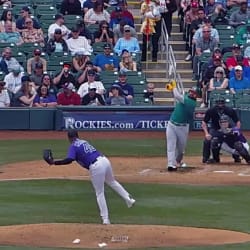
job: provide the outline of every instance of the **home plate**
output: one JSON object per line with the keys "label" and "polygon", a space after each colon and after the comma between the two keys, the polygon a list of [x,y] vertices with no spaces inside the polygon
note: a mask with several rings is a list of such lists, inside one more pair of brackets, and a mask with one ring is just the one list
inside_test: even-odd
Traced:
{"label": "home plate", "polygon": [[139,174],[144,174],[151,171],[153,169],[147,169],[140,171]]}
{"label": "home plate", "polygon": [[226,170],[220,170],[216,171],[212,171],[215,173],[234,173],[234,171]]}

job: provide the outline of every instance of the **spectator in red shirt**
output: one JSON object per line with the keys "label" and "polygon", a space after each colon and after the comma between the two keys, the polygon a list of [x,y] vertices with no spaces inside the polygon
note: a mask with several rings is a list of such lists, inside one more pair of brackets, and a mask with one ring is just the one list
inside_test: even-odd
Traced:
{"label": "spectator in red shirt", "polygon": [[[241,50],[240,45],[237,44],[233,44],[232,53],[233,55],[232,56],[227,58],[226,61],[226,65],[229,71],[233,70],[232,69],[238,65],[237,58],[238,55],[241,55]],[[245,57],[243,60],[243,65],[245,66],[249,66],[248,61]]]}
{"label": "spectator in red shirt", "polygon": [[73,83],[69,82],[67,84],[66,82],[63,88],[63,92],[62,92],[58,95],[57,100],[58,105],[81,105],[81,100],[80,95],[79,95],[75,92],[74,91],[74,87]]}
{"label": "spectator in red shirt", "polygon": [[130,19],[133,24],[133,28],[134,26],[134,19],[133,14],[129,11],[128,10],[126,5],[119,4],[116,9],[111,12],[111,20],[115,18],[116,18],[117,14],[117,9],[119,9],[120,15],[121,17],[126,19]]}

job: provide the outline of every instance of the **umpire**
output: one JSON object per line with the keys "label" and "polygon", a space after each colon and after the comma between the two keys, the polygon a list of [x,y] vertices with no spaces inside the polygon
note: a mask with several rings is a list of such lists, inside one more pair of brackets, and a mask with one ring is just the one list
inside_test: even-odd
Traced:
{"label": "umpire", "polygon": [[[215,106],[214,106],[210,108],[206,111],[205,116],[202,122],[202,128],[204,132],[205,136],[205,138],[203,142],[203,157],[202,162],[205,163],[217,163],[221,162],[219,157],[221,145],[219,144],[218,137],[220,127],[220,123],[219,123],[221,115],[226,115],[233,121],[235,128],[236,126],[239,130],[241,125],[238,116],[235,110],[233,108],[225,106],[225,98],[223,97],[219,97],[216,101]],[[240,158],[238,154],[233,154],[233,159],[234,157],[235,162],[240,162]],[[213,158],[211,160],[210,157],[210,153],[212,150],[212,154]]]}

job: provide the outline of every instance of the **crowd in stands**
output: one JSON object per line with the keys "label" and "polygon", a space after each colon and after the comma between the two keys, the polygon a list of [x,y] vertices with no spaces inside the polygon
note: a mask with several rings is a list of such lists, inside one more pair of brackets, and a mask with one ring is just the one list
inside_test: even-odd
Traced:
{"label": "crowd in stands", "polygon": [[183,38],[186,42],[187,55],[185,61],[192,61],[193,79],[201,89],[202,95],[202,100],[201,107],[206,107],[209,105],[210,95],[216,91],[225,90],[228,94],[236,95],[250,89],[250,8],[249,1],[241,0],[231,0],[223,1],[209,0],[205,1],[191,0],[181,0],[180,7],[179,16],[182,21],[180,27],[183,32]]}
{"label": "crowd in stands", "polygon": [[[30,0],[30,4],[24,5],[16,0],[11,1],[2,1],[0,23],[0,47],[1,51],[0,64],[0,107],[53,107],[59,105],[133,105],[136,94],[153,102],[154,85],[150,85],[150,93],[147,92],[146,78],[142,78],[140,59],[141,50],[134,24],[134,17],[128,9],[126,0],[87,0],[83,1],[75,0],[65,0],[58,2],[45,0],[44,6],[34,0]],[[142,87],[138,93],[134,88],[134,80],[130,80],[130,75],[141,77]],[[113,81],[107,83],[104,76],[111,74]]]}

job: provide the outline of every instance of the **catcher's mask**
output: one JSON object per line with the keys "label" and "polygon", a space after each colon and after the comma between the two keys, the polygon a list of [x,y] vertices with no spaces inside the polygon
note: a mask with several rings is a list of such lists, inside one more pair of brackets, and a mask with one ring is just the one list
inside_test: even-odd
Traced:
{"label": "catcher's mask", "polygon": [[224,129],[228,128],[229,126],[229,117],[226,115],[222,115],[220,118],[219,123],[221,128]]}

